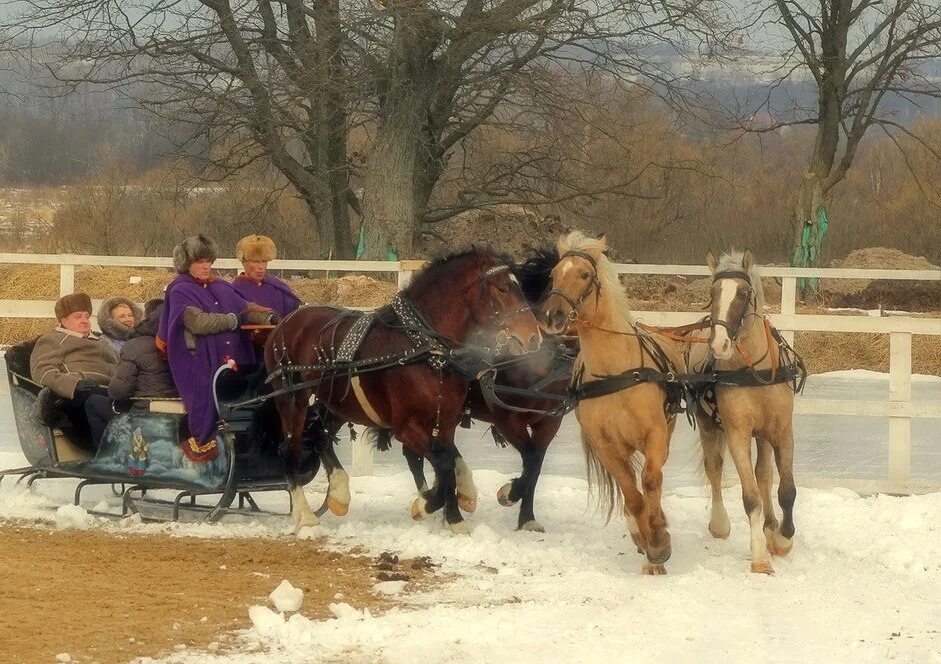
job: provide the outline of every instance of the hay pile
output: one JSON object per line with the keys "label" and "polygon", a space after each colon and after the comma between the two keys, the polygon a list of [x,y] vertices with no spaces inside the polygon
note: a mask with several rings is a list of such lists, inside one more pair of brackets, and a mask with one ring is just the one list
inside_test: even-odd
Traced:
{"label": "hay pile", "polygon": [[[909,255],[897,249],[882,247],[872,247],[853,251],[843,259],[832,261],[830,267],[839,268],[875,269],[937,270],[941,269],[923,257]],[[870,284],[871,280],[859,279],[844,279],[834,280],[821,280],[821,289],[824,293],[839,294],[849,294],[861,292]],[[886,282],[903,290],[906,282]]]}
{"label": "hay pile", "polygon": [[[707,278],[691,278],[687,280],[678,276],[646,276],[624,275],[622,279],[630,304],[634,309],[653,311],[698,311],[707,309],[711,296],[711,281]],[[762,283],[767,305],[779,305],[781,300],[781,287],[774,279],[764,278]]]}
{"label": "hay pile", "polygon": [[[861,368],[882,372],[889,372],[889,334],[855,334],[851,335],[834,332],[797,332],[795,336],[795,347],[804,360],[811,373]],[[941,375],[941,345],[935,336],[912,336],[912,372],[918,374]]]}
{"label": "hay pile", "polygon": [[397,291],[396,285],[390,282],[377,280],[363,275],[349,275],[334,279],[324,279],[296,278],[290,279],[291,286],[306,303],[348,307],[374,308],[382,306],[388,303]]}

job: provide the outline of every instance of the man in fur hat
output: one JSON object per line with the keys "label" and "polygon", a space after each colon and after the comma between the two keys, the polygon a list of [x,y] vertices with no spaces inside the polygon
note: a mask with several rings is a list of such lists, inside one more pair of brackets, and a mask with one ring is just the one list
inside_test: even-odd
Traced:
{"label": "man in fur hat", "polygon": [[227,281],[213,277],[211,268],[218,254],[215,242],[202,235],[188,238],[173,250],[174,266],[178,275],[167,288],[165,305],[161,315],[155,344],[166,354],[174,381],[187,408],[190,438],[183,444],[183,453],[192,461],[203,462],[214,459],[219,454],[216,438],[218,416],[214,404],[212,380],[218,368],[227,363],[251,365],[257,361],[250,337],[239,329],[241,324],[267,324],[277,321],[276,313],[245,300]]}
{"label": "man in fur hat", "polygon": [[241,239],[236,248],[236,257],[242,262],[244,270],[233,282],[233,286],[246,300],[271,309],[283,318],[301,305],[300,299],[285,282],[267,273],[268,263],[276,258],[277,250],[273,241],[264,235],[250,235]]}
{"label": "man in fur hat", "polygon": [[66,400],[62,407],[80,438],[91,438],[85,413],[85,403],[93,394],[106,394],[106,388],[116,368],[117,354],[111,344],[91,331],[92,302],[86,293],[75,293],[61,298],[55,303],[55,314],[60,326],[38,338],[30,357],[30,372],[33,380]]}

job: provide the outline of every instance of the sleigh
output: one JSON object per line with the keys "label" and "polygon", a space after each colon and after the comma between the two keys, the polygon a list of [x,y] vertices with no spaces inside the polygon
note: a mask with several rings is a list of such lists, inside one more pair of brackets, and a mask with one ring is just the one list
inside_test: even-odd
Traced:
{"label": "sleigh", "polygon": [[[111,420],[96,451],[91,444],[61,412],[45,406],[50,394],[29,378],[29,357],[36,340],[11,347],[6,354],[7,373],[17,435],[28,466],[0,471],[0,481],[11,475],[30,486],[40,479],[69,478],[80,480],[74,492],[74,504],[79,505],[84,488],[94,485],[110,485],[114,493],[122,498],[121,517],[136,514],[147,520],[177,520],[185,515],[214,522],[228,513],[262,513],[251,494],[286,490],[283,468],[276,452],[281,428],[272,401],[263,399],[250,406],[234,406],[265,394],[264,373],[255,367],[221,367],[214,376],[213,389],[220,418],[216,441],[220,453],[214,460],[196,464],[185,457],[180,444],[188,438],[185,409],[179,399],[137,399]],[[301,481],[308,483],[319,469],[319,459],[305,440]],[[177,492],[171,499],[153,497],[157,489]],[[103,516],[118,516],[109,512]]]}

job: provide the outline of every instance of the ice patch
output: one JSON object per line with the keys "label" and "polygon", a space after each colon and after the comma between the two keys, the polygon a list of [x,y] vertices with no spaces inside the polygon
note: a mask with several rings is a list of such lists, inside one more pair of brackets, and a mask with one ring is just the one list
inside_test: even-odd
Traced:
{"label": "ice patch", "polygon": [[55,519],[57,529],[61,530],[70,529],[76,529],[83,530],[88,529],[94,524],[94,519],[85,509],[80,506],[74,505],[63,505],[56,510]]}
{"label": "ice patch", "polygon": [[58,663],[67,664],[73,661],[69,653],[61,653],[56,655],[56,662]]}
{"label": "ice patch", "polygon": [[335,617],[340,620],[350,620],[357,621],[371,616],[368,610],[359,610],[347,603],[342,602],[328,604],[328,608]]}
{"label": "ice patch", "polygon": [[304,598],[304,594],[303,590],[296,588],[287,580],[283,580],[274,591],[270,592],[269,599],[277,611],[282,612],[296,612],[301,608]]}
{"label": "ice patch", "polygon": [[265,606],[256,605],[249,607],[248,613],[254,629],[258,636],[267,639],[274,637],[285,623],[283,614],[275,612]]}

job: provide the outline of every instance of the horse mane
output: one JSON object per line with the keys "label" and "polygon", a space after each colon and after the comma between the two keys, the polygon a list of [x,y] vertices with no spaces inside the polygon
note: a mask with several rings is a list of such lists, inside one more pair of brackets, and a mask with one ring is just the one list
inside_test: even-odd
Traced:
{"label": "horse mane", "polygon": [[605,240],[588,237],[583,232],[575,230],[561,237],[558,244],[560,255],[569,251],[598,252],[600,256],[596,263],[597,273],[602,285],[602,291],[606,291],[611,294],[615,309],[627,323],[633,324],[633,316],[630,309],[625,292],[613,263],[609,259],[604,252],[606,245]]}
{"label": "horse mane", "polygon": [[[494,251],[484,246],[473,245],[461,249],[442,253],[432,257],[424,267],[415,274],[404,292],[411,296],[428,287],[426,283],[440,277],[444,270],[452,266],[454,262],[463,259],[477,259],[484,263],[487,258],[495,264],[502,264],[512,267],[514,263],[513,258],[504,253]],[[485,269],[489,266],[482,265]]]}
{"label": "horse mane", "polygon": [[[716,272],[743,272],[743,265],[744,251],[733,250],[722,253],[717,262]],[[751,268],[747,273],[751,281],[752,288],[756,298],[756,312],[761,315],[764,310],[765,298],[764,296],[760,270],[758,264],[753,264]]]}
{"label": "horse mane", "polygon": [[532,305],[542,301],[550,287],[552,282],[551,272],[560,260],[559,252],[553,247],[543,247],[529,251],[525,260],[521,263],[513,265],[511,269],[518,280],[525,299]]}

